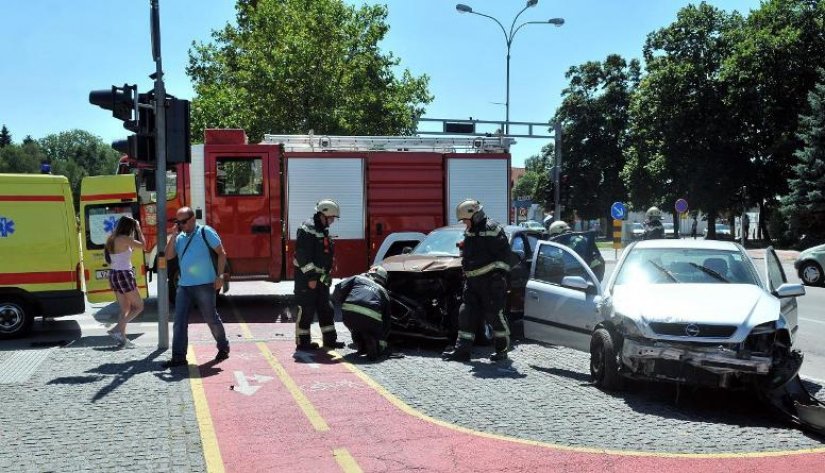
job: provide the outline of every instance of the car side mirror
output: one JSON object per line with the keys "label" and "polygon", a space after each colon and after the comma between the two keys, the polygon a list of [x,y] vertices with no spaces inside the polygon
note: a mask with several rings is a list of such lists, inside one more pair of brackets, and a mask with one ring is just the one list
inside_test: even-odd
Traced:
{"label": "car side mirror", "polygon": [[586,290],[590,287],[590,283],[580,276],[566,276],[562,279],[561,286],[579,290]]}
{"label": "car side mirror", "polygon": [[402,248],[401,254],[408,254],[412,253],[413,249],[412,247],[406,246]]}
{"label": "car side mirror", "polygon": [[786,283],[781,285],[776,289],[775,293],[776,297],[781,298],[786,298],[802,296],[806,295],[806,291],[803,285],[790,283]]}

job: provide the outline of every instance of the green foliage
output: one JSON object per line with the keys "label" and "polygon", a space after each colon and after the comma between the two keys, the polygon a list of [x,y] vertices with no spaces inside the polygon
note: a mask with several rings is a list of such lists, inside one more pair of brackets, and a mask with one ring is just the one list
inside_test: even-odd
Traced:
{"label": "green foliage", "polygon": [[12,144],[12,139],[11,135],[9,131],[4,124],[0,130],[0,149],[8,145]]}
{"label": "green foliage", "polygon": [[40,173],[40,163],[46,158],[41,148],[35,143],[29,143],[20,145],[10,144],[0,148],[0,173]]}
{"label": "green foliage", "polygon": [[417,118],[432,99],[427,90],[428,76],[415,77],[406,69],[398,79],[393,72],[401,62],[391,54],[382,54],[378,45],[388,31],[386,7],[381,5],[355,7],[347,5],[341,0],[237,0],[237,26],[230,24],[212,33],[213,44],[193,43],[187,69],[197,95],[193,102],[192,121],[193,137],[203,136],[203,129],[210,127],[239,127],[245,129],[251,141],[259,141],[265,133],[308,133],[311,129],[317,134],[368,135],[410,134],[415,130]]}
{"label": "green foliage", "polygon": [[44,155],[46,160],[50,162],[52,167],[52,174],[59,175],[64,175],[69,179],[76,205],[79,201],[80,185],[83,177],[89,176],[114,174],[120,154],[98,137],[82,130],[73,130],[46,136],[36,142]]}
{"label": "green foliage", "polygon": [[799,162],[793,169],[795,177],[789,181],[790,192],[783,202],[783,212],[789,219],[789,230],[791,238],[798,238],[803,236],[817,240],[825,239],[825,70],[821,70],[822,81],[809,95],[810,112],[800,117],[799,138],[804,146],[795,153]]}
{"label": "green foliage", "polygon": [[747,182],[750,163],[741,146],[741,125],[732,109],[726,102],[727,83],[722,79],[722,67],[732,48],[733,33],[742,25],[742,19],[737,13],[729,14],[703,3],[697,6],[691,5],[680,10],[674,23],[649,35],[644,48],[647,73],[633,97],[630,107],[631,115],[625,166],[622,172],[633,207],[642,209],[655,204],[668,209],[677,198],[686,197],[693,207],[704,210],[709,216],[710,233],[713,238],[713,223],[717,214],[735,206],[737,202],[729,200],[731,192]]}
{"label": "green foliage", "polygon": [[571,84],[562,92],[563,102],[554,119],[563,122],[563,171],[568,177],[570,189],[562,189],[562,200],[573,204],[578,215],[587,219],[605,217],[612,202],[625,199],[627,193],[620,175],[623,165],[623,145],[626,139],[629,115],[629,106],[632,94],[638,85],[641,72],[638,60],[627,61],[618,55],[610,55],[603,62],[592,61],[570,68],[566,74]]}

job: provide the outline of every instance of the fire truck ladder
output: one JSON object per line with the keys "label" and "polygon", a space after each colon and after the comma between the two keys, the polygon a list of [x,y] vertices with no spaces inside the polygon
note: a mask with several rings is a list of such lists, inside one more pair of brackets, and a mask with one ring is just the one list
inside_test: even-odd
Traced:
{"label": "fire truck ladder", "polygon": [[512,137],[494,136],[442,137],[444,138],[412,136],[362,136],[298,135],[277,135],[265,134],[261,144],[283,145],[286,150],[293,151],[420,151],[480,153],[485,152],[508,152],[511,145],[516,142]]}

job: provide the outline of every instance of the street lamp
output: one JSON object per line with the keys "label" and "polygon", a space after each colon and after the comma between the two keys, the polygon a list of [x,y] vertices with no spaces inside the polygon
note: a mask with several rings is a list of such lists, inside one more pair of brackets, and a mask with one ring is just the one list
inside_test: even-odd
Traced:
{"label": "street lamp", "polygon": [[505,104],[506,110],[506,117],[504,127],[504,131],[505,135],[509,133],[510,79],[510,51],[514,37],[519,30],[523,27],[530,24],[550,24],[558,27],[564,24],[564,18],[552,18],[546,21],[530,21],[522,23],[516,27],[516,22],[520,15],[527,9],[536,5],[539,0],[527,0],[526,5],[514,18],[508,33],[500,21],[493,17],[473,10],[470,6],[463,4],[456,4],[456,10],[460,13],[469,13],[491,19],[500,27],[504,35],[507,47],[506,66],[506,100]]}

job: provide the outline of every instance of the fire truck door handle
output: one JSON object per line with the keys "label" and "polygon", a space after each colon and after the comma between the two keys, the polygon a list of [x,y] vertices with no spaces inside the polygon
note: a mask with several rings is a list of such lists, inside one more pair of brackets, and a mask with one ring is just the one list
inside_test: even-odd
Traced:
{"label": "fire truck door handle", "polygon": [[376,234],[379,236],[383,235],[383,224],[381,223],[377,223],[376,226]]}
{"label": "fire truck door handle", "polygon": [[271,226],[269,225],[253,225],[251,228],[252,233],[255,234],[270,234],[271,232]]}

